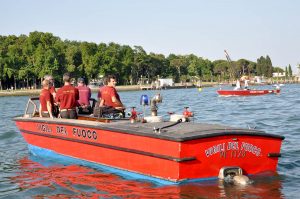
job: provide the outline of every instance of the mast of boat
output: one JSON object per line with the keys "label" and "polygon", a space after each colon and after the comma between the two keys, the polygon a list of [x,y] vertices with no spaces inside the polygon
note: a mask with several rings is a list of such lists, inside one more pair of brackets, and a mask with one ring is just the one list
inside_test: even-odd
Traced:
{"label": "mast of boat", "polygon": [[232,61],[229,55],[226,50],[224,50],[227,61],[228,61],[231,65]]}
{"label": "mast of boat", "polygon": [[231,77],[230,78],[234,79],[235,77],[233,76],[235,76],[233,71],[234,69],[233,63],[229,55],[225,49],[224,52],[227,60],[231,67],[231,70],[228,71],[230,71],[230,75]]}

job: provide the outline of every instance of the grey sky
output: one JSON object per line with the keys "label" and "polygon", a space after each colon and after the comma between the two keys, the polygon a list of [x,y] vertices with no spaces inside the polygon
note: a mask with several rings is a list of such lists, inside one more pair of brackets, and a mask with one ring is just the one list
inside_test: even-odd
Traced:
{"label": "grey sky", "polygon": [[210,60],[225,59],[223,49],[227,50],[233,61],[242,58],[254,61],[261,56],[269,55],[274,65],[284,67],[291,63],[295,74],[297,64],[300,63],[300,37],[298,36],[300,28],[300,17],[299,13],[300,1],[292,0],[206,0],[127,0],[53,0],[49,1],[41,0],[0,0],[0,35],[12,35],[28,34],[33,31],[50,32],[63,39],[104,43],[114,42],[124,45],[140,45],[148,52],[161,53],[167,55],[171,53],[180,54],[193,54]]}

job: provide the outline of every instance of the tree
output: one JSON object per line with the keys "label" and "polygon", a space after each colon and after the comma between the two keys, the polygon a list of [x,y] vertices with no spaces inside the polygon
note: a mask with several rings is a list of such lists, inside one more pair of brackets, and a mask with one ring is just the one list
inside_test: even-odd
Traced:
{"label": "tree", "polygon": [[[81,43],[80,44],[80,48],[82,59],[82,64],[78,66],[79,67],[75,69],[79,71],[79,75],[76,77],[81,76],[94,77],[98,72],[97,67],[94,66],[99,64],[98,63],[97,56],[95,56],[97,52],[98,48],[97,49],[97,44],[93,43],[83,42]],[[72,72],[74,71],[69,71]]]}
{"label": "tree", "polygon": [[273,69],[272,62],[269,56],[267,54],[266,59],[266,67],[265,65],[266,69],[266,76],[268,77],[272,77],[273,73]]}
{"label": "tree", "polygon": [[290,64],[289,63],[288,71],[289,77],[292,77],[293,75],[292,69]]}
{"label": "tree", "polygon": [[268,77],[272,77],[273,69],[271,60],[269,56],[267,55],[265,59],[262,55],[258,60],[257,58],[257,62],[256,69],[257,75],[260,75]]}
{"label": "tree", "polygon": [[177,72],[175,80],[176,81],[178,82],[180,80],[182,71],[184,70],[182,69],[187,69],[187,65],[188,63],[184,56],[169,56],[170,62],[170,66],[175,68]]}
{"label": "tree", "polygon": [[251,62],[245,59],[239,59],[236,63],[238,72],[240,75],[241,76],[247,74],[249,74],[249,70],[250,71],[248,66],[249,66],[250,63]]}
{"label": "tree", "polygon": [[135,85],[138,81],[139,77],[145,75],[143,72],[145,67],[146,67],[146,62],[145,62],[147,55],[144,49],[140,46],[134,46],[134,57],[133,64],[131,68],[131,73],[132,77],[131,77],[133,85],[134,83]]}
{"label": "tree", "polygon": [[213,62],[213,71],[215,75],[217,75],[220,82],[225,80],[225,79],[229,78],[227,71],[228,67],[229,69],[229,65],[228,61],[222,60],[217,60]]}

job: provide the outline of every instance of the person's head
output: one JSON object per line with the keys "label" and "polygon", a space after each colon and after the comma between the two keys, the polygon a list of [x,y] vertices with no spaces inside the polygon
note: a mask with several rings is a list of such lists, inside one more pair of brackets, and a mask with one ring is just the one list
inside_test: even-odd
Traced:
{"label": "person's head", "polygon": [[48,80],[49,82],[49,84],[50,86],[54,84],[54,79],[52,75],[45,75],[44,78],[44,80]]}
{"label": "person's head", "polygon": [[103,80],[103,85],[107,85],[108,81],[107,82],[107,77],[103,77],[102,82]]}
{"label": "person's head", "polygon": [[45,79],[44,81],[43,79],[42,85],[43,89],[49,89],[49,80]]}
{"label": "person's head", "polygon": [[116,79],[117,78],[113,75],[108,75],[106,81],[107,79],[107,85],[113,87],[115,87],[117,82]]}
{"label": "person's head", "polygon": [[70,78],[70,73],[65,73],[63,76],[63,82],[64,82],[67,83],[65,82],[70,83],[71,77]]}
{"label": "person's head", "polygon": [[78,78],[77,82],[78,86],[82,86],[86,84],[85,83],[84,78]]}

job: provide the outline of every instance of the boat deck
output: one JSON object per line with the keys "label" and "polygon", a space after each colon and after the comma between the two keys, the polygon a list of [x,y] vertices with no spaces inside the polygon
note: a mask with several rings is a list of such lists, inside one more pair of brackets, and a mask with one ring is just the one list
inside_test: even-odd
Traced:
{"label": "boat deck", "polygon": [[[88,128],[99,129],[123,133],[143,136],[156,138],[174,141],[184,141],[218,136],[223,135],[240,135],[261,136],[274,137],[280,139],[284,139],[284,137],[279,135],[272,134],[266,133],[262,131],[251,129],[246,129],[236,128],[228,126],[216,124],[199,123],[189,122],[185,122],[179,123],[175,125],[174,122],[141,123],[140,122],[132,123],[128,120],[113,120],[109,123],[105,123],[97,121],[66,119],[62,119],[54,118],[56,119],[34,117],[34,118],[19,117],[15,117],[14,120],[17,121],[26,121],[35,122],[56,124],[60,125],[77,126]],[[174,126],[166,127],[168,128],[162,128],[173,124]]]}

